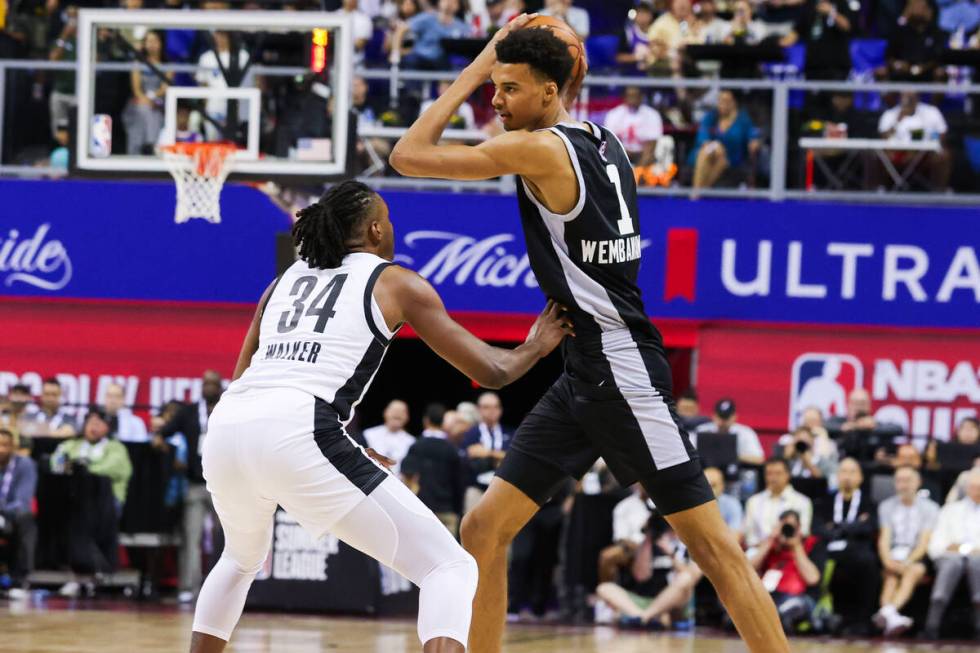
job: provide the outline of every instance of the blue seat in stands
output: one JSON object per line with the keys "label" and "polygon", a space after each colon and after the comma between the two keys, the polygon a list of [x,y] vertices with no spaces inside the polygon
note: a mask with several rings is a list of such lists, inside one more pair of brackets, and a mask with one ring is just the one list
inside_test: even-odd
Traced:
{"label": "blue seat in stands", "polygon": [[616,68],[616,56],[619,45],[619,37],[615,35],[600,35],[587,38],[586,43],[586,49],[590,71],[608,70]]}
{"label": "blue seat in stands", "polygon": [[[778,63],[769,63],[763,64],[763,70],[766,78],[773,80],[794,80],[803,79],[806,57],[806,45],[801,42],[784,49],[785,61]],[[800,91],[790,91],[789,106],[793,109],[801,109],[804,101],[804,93]]]}
{"label": "blue seat in stands", "polygon": [[[886,59],[887,41],[880,39],[853,39],[850,44],[850,52],[852,64],[852,71],[849,78],[855,81],[866,82],[874,81],[874,70],[885,65]],[[854,105],[856,109],[876,112],[881,110],[881,97],[879,93],[865,91],[854,93]]]}
{"label": "blue seat in stands", "polygon": [[972,136],[965,136],[963,140],[964,148],[966,155],[972,169],[976,174],[980,174],[980,137]]}
{"label": "blue seat in stands", "polygon": [[387,56],[384,50],[385,31],[382,29],[374,29],[370,40],[366,44],[364,53],[366,62],[373,63],[381,63],[387,61]]}

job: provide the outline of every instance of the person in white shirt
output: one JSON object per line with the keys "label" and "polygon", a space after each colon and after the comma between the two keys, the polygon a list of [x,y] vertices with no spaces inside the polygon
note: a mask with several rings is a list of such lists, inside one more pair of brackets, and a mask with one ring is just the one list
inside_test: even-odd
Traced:
{"label": "person in white shirt", "polygon": [[657,142],[663,135],[663,123],[660,113],[654,108],[644,103],[643,91],[637,86],[629,86],[624,89],[623,103],[610,111],[607,115],[605,121],[606,128],[613,132],[621,142],[634,166],[641,167],[649,165],[654,161],[654,152]]}
{"label": "person in white shirt", "polygon": [[395,465],[391,469],[393,474],[398,475],[401,462],[417,439],[406,431],[405,427],[409,420],[409,409],[407,404],[400,400],[393,400],[387,406],[383,414],[383,424],[363,430],[363,436],[368,446],[383,456],[395,461]]}
{"label": "person in white shirt", "polygon": [[352,28],[352,33],[354,45],[354,66],[363,63],[365,49],[373,34],[373,26],[370,16],[359,9],[359,0],[343,0],[342,8],[330,13],[340,17],[349,17]]}
{"label": "person in white shirt", "polygon": [[125,392],[123,386],[116,384],[111,384],[106,388],[103,405],[112,427],[114,426],[114,436],[119,440],[125,442],[150,442],[150,437],[147,432],[146,425],[143,420],[135,416],[130,409],[125,407]]}
{"label": "person in white shirt", "polygon": [[[951,170],[951,157],[945,145],[945,136],[948,130],[947,124],[941,112],[937,107],[919,102],[918,94],[914,92],[902,92],[899,104],[883,113],[879,120],[878,130],[882,138],[896,140],[903,142],[922,141],[939,141],[943,148],[938,152],[928,152],[920,165],[925,169],[935,190],[947,189]],[[889,157],[897,163],[904,163],[903,157],[907,158],[909,153],[899,152],[890,152]]]}
{"label": "person in white shirt", "polygon": [[600,583],[616,581],[620,570],[629,565],[638,546],[642,544],[645,536],[644,529],[650,519],[651,511],[648,497],[642,487],[638,484],[633,486],[631,495],[615,505],[613,513],[613,543],[601,550],[599,558],[598,579]]}
{"label": "person in white shirt", "polygon": [[880,600],[881,609],[873,616],[873,621],[887,636],[899,634],[912,626],[913,620],[899,612],[909,601],[915,588],[927,571],[923,561],[928,551],[929,543],[939,512],[939,506],[934,502],[920,495],[921,477],[917,469],[910,466],[901,466],[894,472],[896,496],[888,498],[879,505],[879,531],[878,550],[882,565],[884,578]]}
{"label": "person in white shirt", "polygon": [[[198,70],[194,77],[198,85],[216,89],[227,89],[228,84],[221,69],[229,70],[231,62],[231,39],[229,33],[224,31],[214,31],[213,36],[215,47],[202,53],[197,61]],[[209,117],[222,124],[227,117],[228,101],[221,99],[208,99],[205,105],[205,110]],[[237,54],[238,71],[244,71],[249,61],[249,53],[243,48],[239,48]],[[205,128],[207,140],[219,140],[222,135],[212,123],[207,122]],[[238,105],[238,116],[240,121],[248,117],[248,101],[240,101]],[[251,87],[253,75],[249,72],[242,81],[240,87]]]}
{"label": "person in white shirt", "polygon": [[[707,433],[731,434],[737,438],[737,455],[740,463],[752,465],[760,465],[765,461],[765,455],[757,433],[750,427],[737,422],[737,415],[735,402],[731,399],[721,399],[716,403],[712,421],[698,426],[695,430],[692,444],[697,447],[696,438],[698,434]],[[772,529],[768,529],[765,535],[769,535]]]}
{"label": "person in white shirt", "polygon": [[931,639],[937,639],[943,616],[963,575],[967,574],[974,610],[974,630],[976,636],[980,636],[980,468],[975,468],[967,472],[966,497],[943,507],[940,513],[935,530],[929,543],[929,555],[936,568],[935,581],[932,590],[930,607],[925,627],[925,635]]}
{"label": "person in white shirt", "polygon": [[804,537],[810,534],[813,514],[813,507],[810,499],[797,491],[790,485],[790,470],[787,461],[773,458],[765,463],[765,490],[749,498],[745,510],[745,519],[742,529],[743,538],[748,549],[747,555],[751,558],[757,546],[771,536],[780,520],[780,516],[790,509],[800,515],[800,525],[801,533]]}
{"label": "person in white shirt", "polygon": [[573,0],[546,0],[545,4],[545,8],[537,13],[544,15],[562,19],[572,28],[582,41],[586,40],[590,33],[590,18],[588,12],[584,9],[573,6]]}
{"label": "person in white shirt", "polygon": [[695,11],[703,30],[704,42],[710,44],[714,44],[721,43],[730,32],[730,25],[729,21],[719,18],[717,14],[717,8],[714,0],[701,0],[696,6]]}
{"label": "person in white shirt", "polygon": [[737,44],[754,45],[759,43],[767,37],[767,26],[761,21],[753,19],[752,4],[747,0],[738,0],[734,5],[734,11],[732,21],[726,24],[726,29],[722,35],[721,41],[726,44]]}

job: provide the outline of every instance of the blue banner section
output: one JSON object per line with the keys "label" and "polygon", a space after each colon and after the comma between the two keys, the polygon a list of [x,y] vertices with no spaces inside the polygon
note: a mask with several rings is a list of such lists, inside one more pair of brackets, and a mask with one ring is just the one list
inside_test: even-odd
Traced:
{"label": "blue banner section", "polygon": [[223,222],[215,225],[200,219],[179,225],[174,222],[175,186],[162,183],[63,181],[4,181],[0,182],[0,295],[151,300],[255,302],[275,275],[275,233],[290,229],[290,219],[259,191],[245,186],[226,186],[221,197]]}
{"label": "blue banner section", "polygon": [[[720,201],[644,198],[639,208],[644,251],[640,283],[651,316],[701,320],[731,319],[773,322],[980,328],[980,208],[933,208],[752,201]],[[274,274],[273,234],[289,228],[289,221],[264,195],[248,187],[228,186],[222,197],[223,224],[173,224],[174,190],[168,183],[10,182],[0,183],[0,295],[254,302]],[[395,226],[398,260],[423,274],[438,288],[450,310],[507,313],[536,313],[544,302],[528,263],[515,198],[495,195],[385,192]]]}

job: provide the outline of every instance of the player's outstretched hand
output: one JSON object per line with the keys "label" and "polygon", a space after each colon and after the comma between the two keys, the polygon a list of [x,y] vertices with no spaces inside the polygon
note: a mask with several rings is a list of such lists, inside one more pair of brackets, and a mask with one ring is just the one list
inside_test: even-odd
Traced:
{"label": "player's outstretched hand", "polygon": [[567,313],[567,309],[553,300],[549,300],[546,306],[530,329],[526,341],[535,342],[542,347],[542,356],[549,354],[562,340],[567,335],[575,336],[571,320]]}
{"label": "player's outstretched hand", "polygon": [[396,464],[396,461],[381,454],[372,448],[365,448],[367,455],[389,470]]}

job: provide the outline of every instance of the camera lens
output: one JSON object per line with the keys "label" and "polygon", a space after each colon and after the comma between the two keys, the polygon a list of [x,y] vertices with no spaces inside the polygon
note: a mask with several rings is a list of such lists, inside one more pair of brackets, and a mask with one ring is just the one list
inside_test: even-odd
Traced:
{"label": "camera lens", "polygon": [[804,441],[797,441],[795,444],[795,448],[798,453],[803,453],[809,450],[809,444]]}
{"label": "camera lens", "polygon": [[796,526],[787,523],[782,525],[781,532],[784,538],[792,538],[796,533]]}

